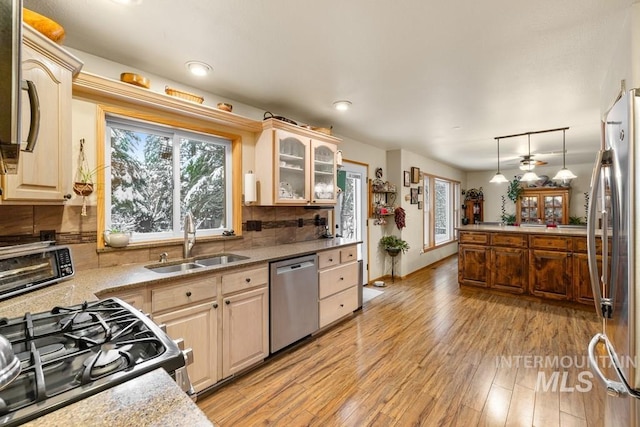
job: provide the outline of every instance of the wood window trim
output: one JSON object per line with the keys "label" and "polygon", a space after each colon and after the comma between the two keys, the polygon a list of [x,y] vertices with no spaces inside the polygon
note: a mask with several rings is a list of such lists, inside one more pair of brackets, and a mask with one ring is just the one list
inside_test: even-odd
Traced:
{"label": "wood window trim", "polygon": [[[456,185],[461,185],[461,182],[456,180],[440,176],[422,172],[422,180],[423,184],[427,179],[429,183],[429,223],[430,227],[433,227],[435,223],[435,211],[433,207],[435,203],[435,192],[433,191],[436,179],[444,180],[452,184],[452,189],[453,203],[455,203],[455,195],[454,193]],[[439,249],[450,244],[457,243],[457,239],[455,237],[455,224],[452,224],[454,228],[451,239],[446,241],[435,244],[435,234],[424,228],[424,220],[422,221],[423,231],[423,245],[422,252],[424,253]],[[424,203],[423,209],[426,209],[428,203]],[[428,237],[428,245],[425,245],[426,237]],[[424,199],[425,191],[422,194]],[[455,213],[455,204],[453,207]]]}
{"label": "wood window trim", "polygon": [[[107,115],[115,115],[123,117],[202,133],[231,140],[232,172],[232,193],[231,191],[233,214],[232,227],[238,237],[242,235],[242,135],[221,131],[213,124],[200,120],[188,119],[174,113],[170,114],[164,111],[141,111],[134,109],[104,104],[96,104],[97,127],[96,131],[97,147],[97,161],[98,167],[105,165],[105,140]],[[103,233],[106,229],[105,202],[105,182],[103,173],[99,173],[97,177],[97,246],[98,250],[106,248]],[[137,247],[144,247],[148,244],[158,243],[154,241],[130,245]],[[169,239],[164,242],[179,242],[183,239]]]}

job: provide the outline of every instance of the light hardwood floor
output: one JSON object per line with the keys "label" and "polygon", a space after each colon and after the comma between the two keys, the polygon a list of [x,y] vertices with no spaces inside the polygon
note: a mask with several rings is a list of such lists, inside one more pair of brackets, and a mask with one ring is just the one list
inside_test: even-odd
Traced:
{"label": "light hardwood floor", "polygon": [[[580,373],[589,369],[586,365],[586,346],[599,326],[594,310],[581,310],[459,288],[457,281],[457,257],[452,257],[387,286],[383,294],[373,299],[353,317],[291,352],[278,357],[199,401],[198,405],[214,423],[223,427],[265,425],[290,426],[486,426],[602,426],[603,390],[591,376],[579,377]],[[539,370],[551,387],[536,389]],[[535,357],[558,356],[558,367],[551,358],[539,363]],[[571,386],[583,390],[593,385],[591,392],[567,391]],[[557,388],[553,390],[553,375],[558,375]]]}

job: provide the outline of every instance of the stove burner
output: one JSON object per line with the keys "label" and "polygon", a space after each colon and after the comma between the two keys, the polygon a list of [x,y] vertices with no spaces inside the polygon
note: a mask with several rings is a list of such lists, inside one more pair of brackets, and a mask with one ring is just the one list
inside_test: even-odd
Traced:
{"label": "stove burner", "polygon": [[[117,350],[109,349],[111,350],[101,350],[97,355],[92,367],[90,368],[92,377],[98,377],[118,370],[127,365],[127,359]],[[91,365],[92,359],[87,359],[84,364],[86,368]]]}
{"label": "stove burner", "polygon": [[84,312],[78,312],[71,315],[63,317],[60,321],[60,325],[66,325],[70,321],[74,325],[91,322],[93,319],[90,313]]}
{"label": "stove burner", "polygon": [[102,322],[100,322],[98,316],[90,312],[81,311],[62,318],[58,323],[62,331],[65,331],[71,333],[77,337],[90,337],[95,339],[103,337],[106,331],[105,330]]}

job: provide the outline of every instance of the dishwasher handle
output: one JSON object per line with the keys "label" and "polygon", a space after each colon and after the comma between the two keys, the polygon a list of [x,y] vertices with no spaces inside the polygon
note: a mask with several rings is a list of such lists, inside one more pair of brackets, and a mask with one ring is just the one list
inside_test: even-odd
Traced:
{"label": "dishwasher handle", "polygon": [[304,261],[306,262],[301,262],[288,265],[279,267],[277,267],[276,272],[277,275],[289,273],[289,272],[302,270],[306,268],[315,268],[315,262],[311,261]]}

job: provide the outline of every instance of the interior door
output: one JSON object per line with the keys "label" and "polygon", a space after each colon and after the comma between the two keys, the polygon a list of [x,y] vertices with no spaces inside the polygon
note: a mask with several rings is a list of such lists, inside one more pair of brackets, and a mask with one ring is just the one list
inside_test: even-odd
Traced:
{"label": "interior door", "polygon": [[338,197],[338,201],[335,212],[335,236],[360,240],[364,242],[358,245],[358,259],[363,260],[362,267],[362,275],[364,283],[368,283],[368,252],[366,227],[367,186],[366,182],[367,166],[345,161],[342,168],[338,173],[338,185],[342,190]]}

